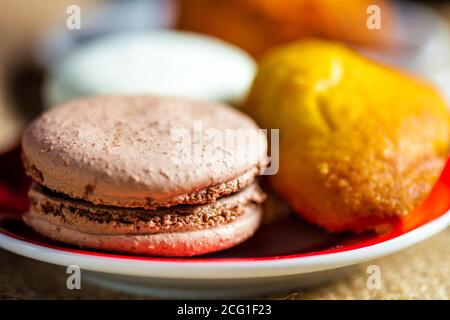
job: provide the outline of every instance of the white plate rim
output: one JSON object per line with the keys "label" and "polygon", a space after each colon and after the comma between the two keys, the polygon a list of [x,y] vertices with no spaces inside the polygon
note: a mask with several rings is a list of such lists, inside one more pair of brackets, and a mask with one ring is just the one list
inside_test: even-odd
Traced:
{"label": "white plate rim", "polygon": [[0,247],[11,252],[33,259],[62,266],[77,265],[83,270],[131,276],[174,279],[244,279],[288,276],[343,267],[369,261],[396,252],[426,239],[447,228],[450,224],[450,210],[441,216],[413,230],[383,242],[364,247],[341,252],[328,253],[319,255],[268,260],[242,261],[207,261],[201,262],[149,261],[132,259],[95,256],[90,256],[79,253],[74,253],[52,248],[45,247],[14,238],[5,234],[0,234]]}

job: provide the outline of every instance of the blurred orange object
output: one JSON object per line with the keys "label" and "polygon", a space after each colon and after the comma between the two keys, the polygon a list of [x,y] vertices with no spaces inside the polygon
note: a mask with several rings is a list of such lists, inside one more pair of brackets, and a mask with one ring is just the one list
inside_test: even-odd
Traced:
{"label": "blurred orange object", "polygon": [[[277,0],[180,0],[180,12],[178,25],[180,29],[193,31],[213,35],[240,46],[252,54],[258,56],[272,46],[310,36],[332,39],[368,47],[385,47],[390,45],[390,39],[389,35],[392,30],[393,20],[392,8],[387,0]],[[367,21],[370,16],[367,8],[372,5],[378,5],[381,10],[381,29],[370,30],[367,26]]]}

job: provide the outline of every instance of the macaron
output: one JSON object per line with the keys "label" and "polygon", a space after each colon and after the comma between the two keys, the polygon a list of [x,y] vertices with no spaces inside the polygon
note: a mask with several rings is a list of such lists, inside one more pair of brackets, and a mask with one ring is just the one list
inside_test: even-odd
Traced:
{"label": "macaron", "polygon": [[189,256],[203,254],[228,248],[248,239],[257,229],[261,220],[261,204],[265,199],[265,195],[258,186],[257,177],[267,165],[267,144],[265,136],[252,119],[229,106],[219,103],[182,98],[155,96],[94,96],[70,101],[44,113],[25,130],[22,141],[23,160],[26,171],[33,181],[29,194],[31,209],[24,217],[24,222],[42,235],[61,242],[88,248],[137,254],[167,256]]}
{"label": "macaron", "polygon": [[56,64],[51,70],[45,86],[44,97],[47,106],[50,107],[80,96],[111,94],[150,94],[187,97],[212,101],[228,102],[234,104],[240,104],[247,94],[255,73],[256,63],[249,55],[239,48],[212,37],[186,32],[157,30],[148,32],[130,31],[100,37],[78,47]]}

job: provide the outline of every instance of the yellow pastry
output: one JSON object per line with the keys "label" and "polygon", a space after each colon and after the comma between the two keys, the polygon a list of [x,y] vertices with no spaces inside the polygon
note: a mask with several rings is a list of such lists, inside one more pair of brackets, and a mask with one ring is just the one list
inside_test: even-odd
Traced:
{"label": "yellow pastry", "polygon": [[368,60],[352,50],[336,43],[317,40],[307,40],[273,50],[263,58],[247,102],[246,109],[259,123],[262,128],[280,128],[280,169],[278,174],[270,177],[273,188],[281,194],[302,217],[331,231],[360,231],[377,227],[400,220],[425,199],[441,173],[449,152],[450,118],[445,104],[439,94],[428,84],[403,73]]}

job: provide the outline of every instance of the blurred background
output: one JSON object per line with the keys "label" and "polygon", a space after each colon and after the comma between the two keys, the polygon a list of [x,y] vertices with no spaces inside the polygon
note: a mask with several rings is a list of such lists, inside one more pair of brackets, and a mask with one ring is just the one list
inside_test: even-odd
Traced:
{"label": "blurred background", "polygon": [[[47,0],[37,1],[0,1],[0,153],[16,145],[24,124],[42,111],[45,104],[43,86],[48,76],[62,59],[77,48],[106,34],[127,30],[148,30],[156,28],[168,28],[185,30],[212,35],[243,49],[256,59],[273,46],[306,37],[319,37],[344,42],[376,59],[402,67],[431,79],[446,95],[450,90],[450,38],[449,34],[450,4],[446,1],[429,1],[349,0],[345,1],[331,0],[243,0],[130,0],[126,1],[86,0]],[[366,23],[368,14],[367,9],[373,3],[381,9],[382,29],[368,30]],[[68,19],[79,8],[81,28],[70,29]]]}

